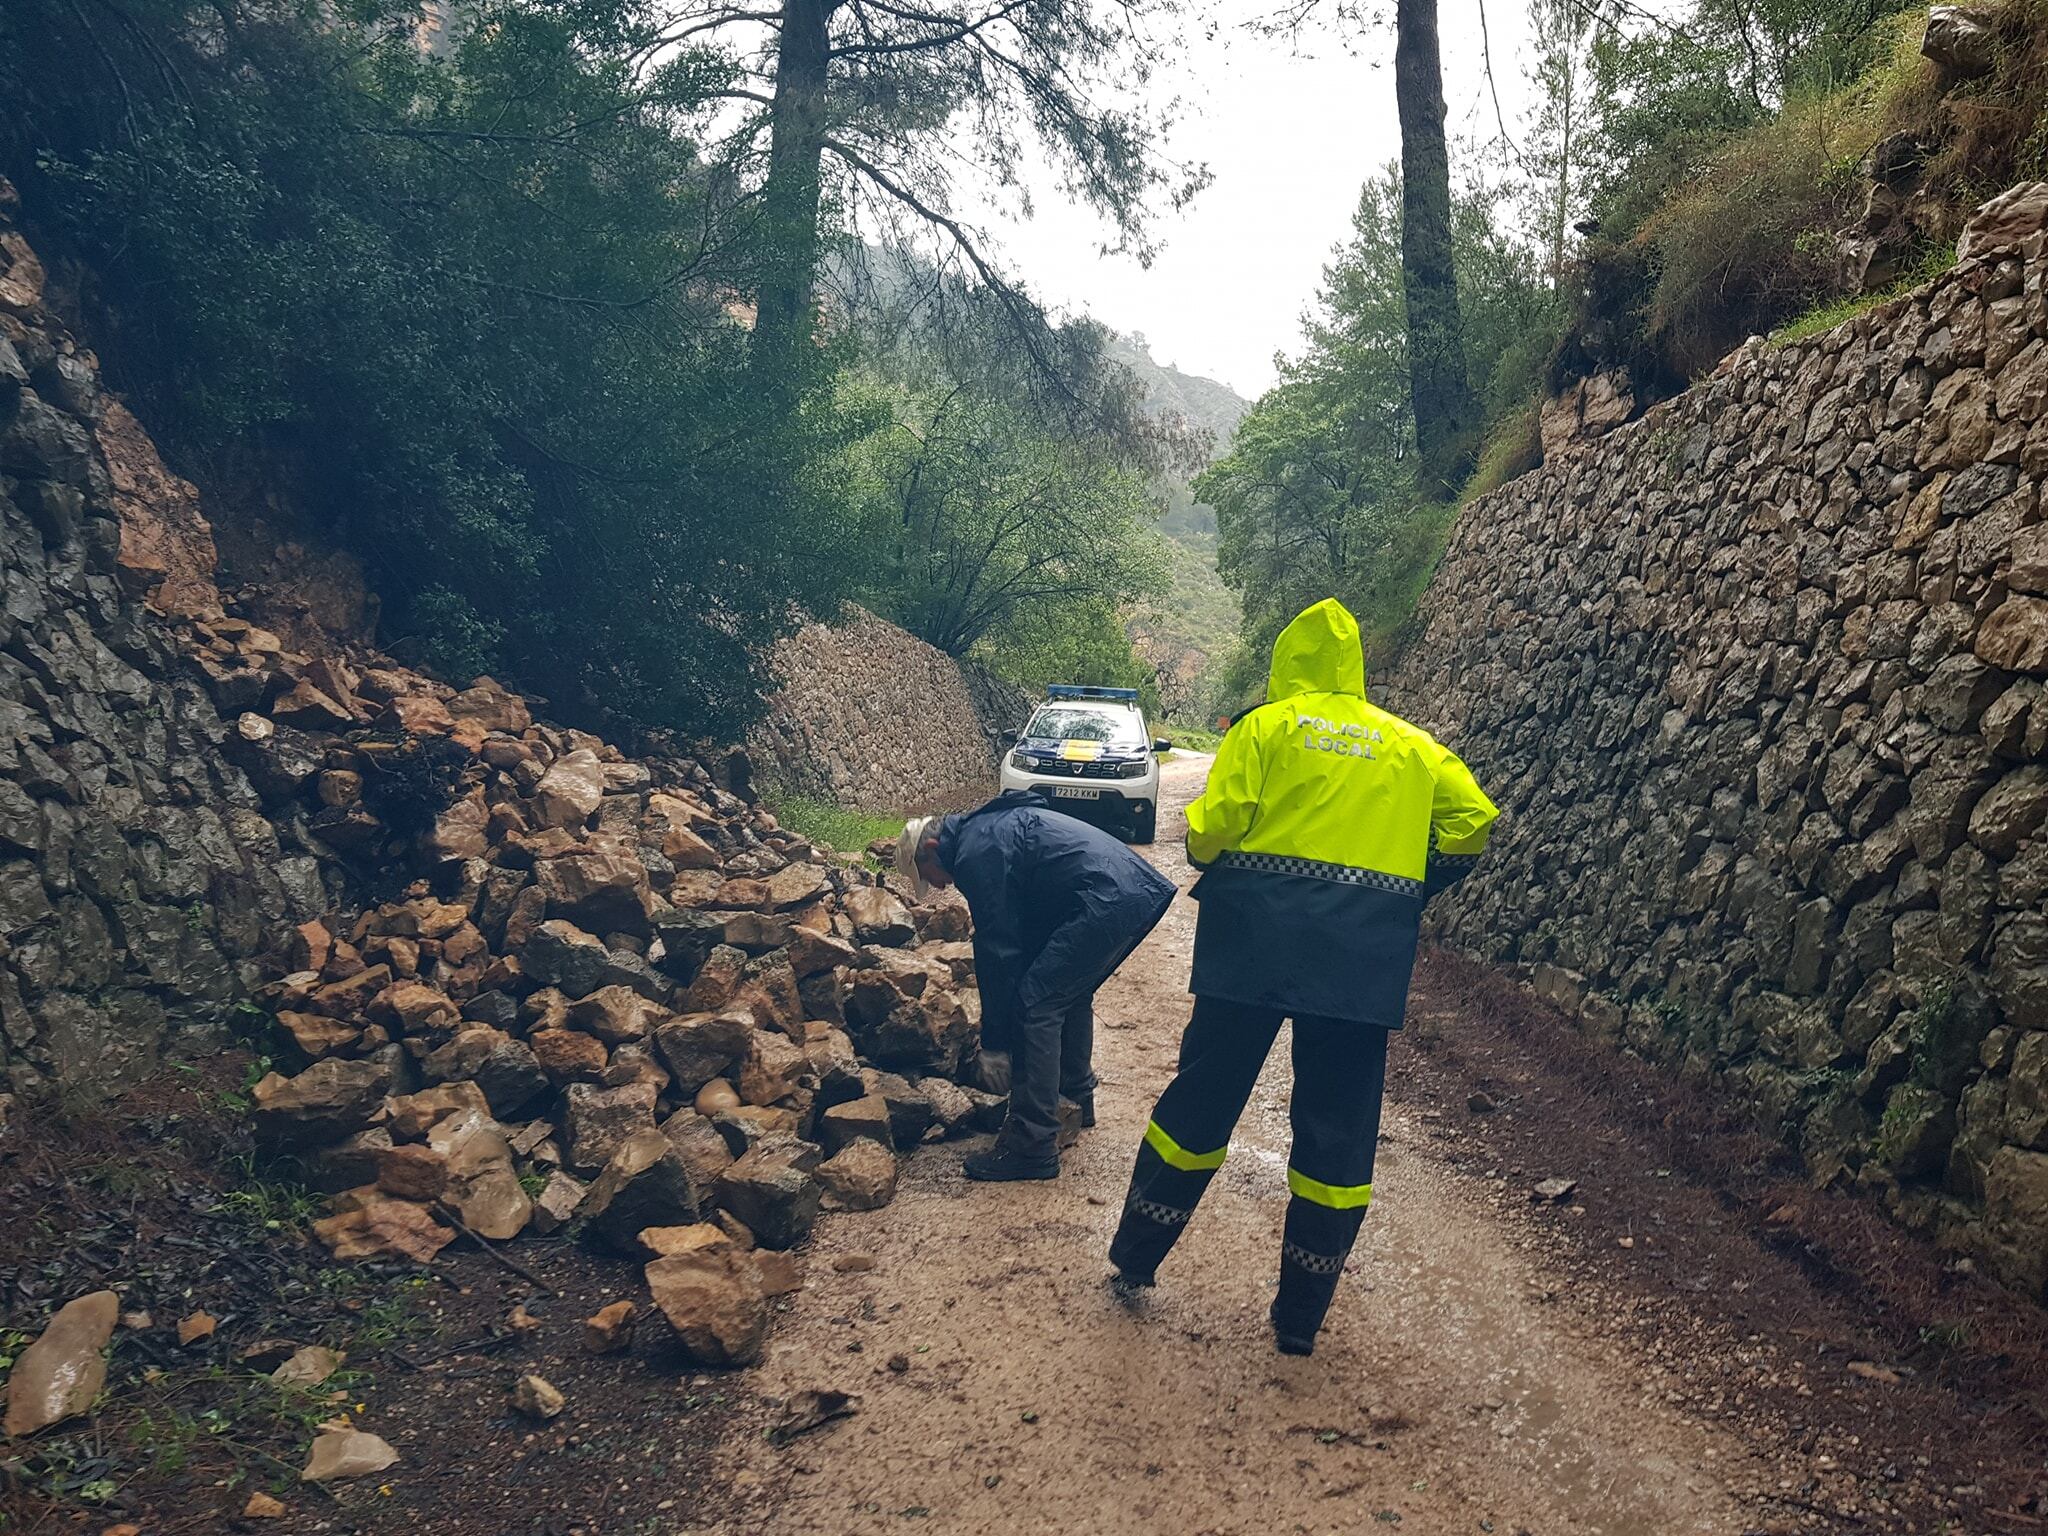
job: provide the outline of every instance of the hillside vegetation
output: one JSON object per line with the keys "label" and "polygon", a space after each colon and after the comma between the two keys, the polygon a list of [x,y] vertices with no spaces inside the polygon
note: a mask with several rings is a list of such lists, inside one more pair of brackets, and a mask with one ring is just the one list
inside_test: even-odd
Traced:
{"label": "hillside vegetation", "polygon": [[[1928,10],[1852,0],[1696,0],[1668,17],[1625,6],[1534,0],[1536,109],[1494,144],[1467,148],[1452,230],[1468,375],[1483,412],[1483,444],[1460,502],[1492,489],[1570,443],[1609,430],[1702,375],[1753,334],[1807,335],[1945,268],[1970,208],[2016,181],[2048,175],[2048,8],[2036,0],[1941,12],[1930,37]],[[1258,698],[1265,645],[1302,602],[1334,591],[1358,612],[1379,655],[1401,636],[1457,512],[1418,486],[1400,255],[1398,175],[1392,170],[1363,189],[1353,240],[1333,254],[1305,348],[1240,425],[1230,453],[1195,482],[1195,493],[1218,510],[1220,572],[1244,603],[1243,646],[1223,685],[1236,705]]]}

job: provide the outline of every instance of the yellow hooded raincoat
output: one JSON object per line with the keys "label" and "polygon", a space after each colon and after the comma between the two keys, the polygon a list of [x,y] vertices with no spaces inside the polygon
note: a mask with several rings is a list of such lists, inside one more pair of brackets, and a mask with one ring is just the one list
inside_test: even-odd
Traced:
{"label": "yellow hooded raincoat", "polygon": [[1354,616],[1332,598],[1297,615],[1275,643],[1266,704],[1242,717],[1224,737],[1203,795],[1188,808],[1188,854],[1205,872],[1192,893],[1200,905],[1191,990],[1194,994],[1395,1028],[1401,1025],[1425,897],[1461,876],[1485,847],[1496,810],[1461,760],[1422,730],[1368,702],[1359,630]]}

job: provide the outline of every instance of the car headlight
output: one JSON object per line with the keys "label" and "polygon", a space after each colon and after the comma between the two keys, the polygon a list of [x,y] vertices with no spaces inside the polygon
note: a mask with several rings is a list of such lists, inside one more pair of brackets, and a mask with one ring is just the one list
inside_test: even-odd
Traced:
{"label": "car headlight", "polygon": [[1116,775],[1121,778],[1140,778],[1145,775],[1147,767],[1145,760],[1141,759],[1119,765]]}
{"label": "car headlight", "polygon": [[1021,751],[1012,751],[1009,759],[1011,766],[1021,771],[1030,772],[1036,767],[1035,760]]}

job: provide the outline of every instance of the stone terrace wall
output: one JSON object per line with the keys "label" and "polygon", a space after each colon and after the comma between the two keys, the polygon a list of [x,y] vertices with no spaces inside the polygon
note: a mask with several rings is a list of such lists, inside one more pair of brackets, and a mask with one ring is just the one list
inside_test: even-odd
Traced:
{"label": "stone terrace wall", "polygon": [[9,220],[13,190],[0,180],[0,1067],[16,1090],[58,1072],[69,1081],[114,1089],[146,1075],[171,1029],[216,1022],[263,974],[256,959],[279,928],[333,907],[340,881],[286,822],[273,822],[248,778],[223,754],[230,735],[195,666],[181,658],[139,595],[149,591],[184,611],[219,607],[203,572],[211,547],[187,487],[164,472],[132,418],[98,391],[96,365],[41,305],[42,268]]}
{"label": "stone terrace wall", "polygon": [[783,685],[748,744],[766,774],[790,791],[847,806],[909,813],[971,804],[996,793],[1003,732],[1021,726],[1031,708],[1027,695],[858,607],[850,607],[837,625],[810,624],[778,646],[774,665]]}
{"label": "stone terrace wall", "polygon": [[1492,853],[1431,916],[1440,938],[1482,956],[1531,964],[1538,991],[1579,1014],[1585,1028],[1742,1097],[1801,1147],[1816,1176],[1860,1182],[1915,1228],[1937,1233],[2031,1293],[2048,1285],[2048,531],[2048,260],[2042,253],[2046,186],[2020,216],[1964,242],[1971,255],[1952,274],[1827,334],[1779,349],[1753,344],[1701,385],[1598,443],[1549,463],[1467,509],[1418,616],[1418,636],[1381,682],[1382,701],[1437,730],[1466,756],[1505,812]]}

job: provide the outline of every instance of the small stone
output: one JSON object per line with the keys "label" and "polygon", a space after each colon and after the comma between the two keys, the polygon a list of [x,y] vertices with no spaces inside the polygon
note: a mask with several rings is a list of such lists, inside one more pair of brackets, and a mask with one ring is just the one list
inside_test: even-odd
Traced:
{"label": "small stone", "polygon": [[529,1418],[545,1421],[557,1417],[565,1408],[565,1398],[557,1388],[538,1375],[526,1374],[518,1378],[510,1394],[514,1409]]}
{"label": "small stone", "polygon": [[1498,1106],[1493,1096],[1483,1090],[1475,1090],[1467,1098],[1467,1107],[1470,1112],[1476,1114],[1486,1114],[1494,1112]]}
{"label": "small stone", "polygon": [[1543,1179],[1533,1186],[1532,1195],[1538,1199],[1561,1204],[1569,1199],[1577,1187],[1577,1180],[1553,1176]]}
{"label": "small stone", "polygon": [[737,1108],[741,1101],[735,1089],[724,1078],[713,1078],[698,1091],[693,1105],[700,1114],[711,1116],[719,1111]]}
{"label": "small stone", "polygon": [[346,1356],[325,1346],[307,1346],[298,1350],[271,1373],[271,1379],[282,1384],[310,1387],[323,1383],[338,1369]]}
{"label": "small stone", "polygon": [[388,1443],[374,1434],[351,1428],[335,1428],[321,1433],[313,1442],[308,1462],[301,1475],[303,1481],[321,1483],[350,1479],[382,1471],[398,1462],[398,1454]]}
{"label": "small stone", "polygon": [[256,1491],[251,1494],[242,1511],[242,1519],[263,1520],[283,1518],[288,1512],[288,1506],[267,1493]]}
{"label": "small stone", "polygon": [[196,1310],[179,1321],[176,1331],[180,1346],[188,1346],[211,1337],[217,1329],[218,1320],[203,1310]]}
{"label": "small stone", "polygon": [[910,1368],[910,1361],[907,1354],[899,1352],[890,1356],[886,1363],[887,1370],[896,1374],[906,1374]]}
{"label": "small stone", "polygon": [[833,1261],[834,1272],[854,1274],[872,1272],[875,1267],[875,1260],[871,1255],[863,1253],[839,1255]]}
{"label": "small stone", "polygon": [[1847,1363],[1845,1369],[1850,1374],[1874,1383],[1884,1385],[1897,1385],[1901,1379],[1896,1371],[1869,1361],[1854,1360]]}
{"label": "small stone", "polygon": [[582,1340],[583,1349],[590,1354],[608,1354],[627,1349],[632,1341],[638,1309],[633,1301],[624,1299],[608,1304],[585,1321]]}

